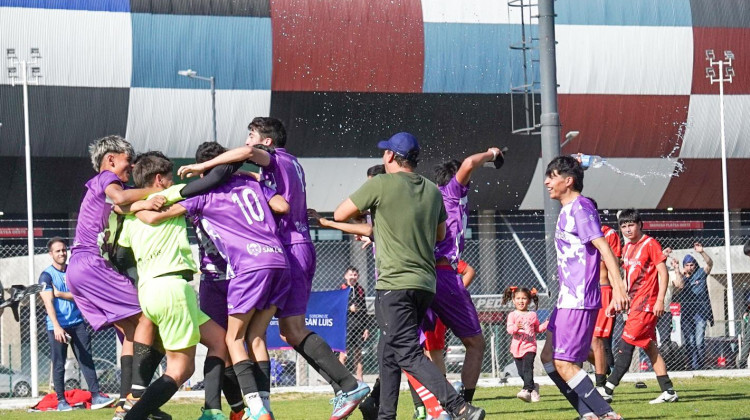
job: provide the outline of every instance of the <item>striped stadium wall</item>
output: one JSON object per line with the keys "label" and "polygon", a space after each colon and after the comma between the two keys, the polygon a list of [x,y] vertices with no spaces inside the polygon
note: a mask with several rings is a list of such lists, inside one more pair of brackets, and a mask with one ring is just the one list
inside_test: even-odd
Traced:
{"label": "striped stadium wall", "polygon": [[[0,0],[0,48],[15,47],[21,57],[33,46],[42,50],[43,84],[29,89],[35,204],[40,213],[77,210],[83,183],[91,175],[86,158],[86,144],[106,134],[125,134],[139,151],[158,149],[177,159],[189,159],[198,144],[211,138],[211,102],[208,83],[177,76],[177,70],[190,68],[202,75],[215,75],[218,140],[231,148],[243,144],[248,123],[255,115],[275,115],[286,122],[290,137],[289,148],[306,164],[311,204],[328,211],[361,183],[363,170],[378,160],[376,141],[402,129],[417,133],[424,150],[419,170],[428,176],[436,163],[501,144],[511,148],[504,170],[478,170],[469,198],[473,209],[541,209],[542,197],[539,136],[510,135],[512,123],[522,118],[510,111],[510,87],[523,82],[522,65],[538,78],[538,64],[530,56],[526,62],[508,46],[521,42],[521,22],[529,22],[530,13],[495,0],[398,0],[382,3],[360,0],[301,1],[297,0]],[[704,49],[733,50],[737,75],[750,75],[750,0],[634,0],[626,3],[603,0],[556,0],[557,19],[559,104],[563,133],[574,130],[582,133],[562,150],[566,153],[583,152],[605,156],[623,172],[655,173],[642,181],[605,169],[587,172],[585,193],[596,197],[602,207],[681,208],[720,208],[718,87],[704,79]],[[0,186],[10,193],[0,199],[0,211],[23,212],[23,125],[20,88],[11,86],[5,67],[0,74]],[[726,133],[732,207],[750,208],[750,198],[738,181],[750,163],[750,142],[743,140],[748,130],[750,77],[738,77],[726,89]],[[679,157],[685,169],[678,178],[662,177],[678,166],[663,156]],[[711,193],[684,196],[691,185]],[[525,26],[529,34],[536,34],[536,26]]]}

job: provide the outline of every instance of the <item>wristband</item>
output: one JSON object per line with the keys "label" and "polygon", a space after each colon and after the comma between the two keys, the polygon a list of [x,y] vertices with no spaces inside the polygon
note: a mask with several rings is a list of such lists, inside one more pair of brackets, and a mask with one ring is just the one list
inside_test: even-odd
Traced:
{"label": "wristband", "polygon": [[496,152],[492,149],[490,149],[490,151],[493,155],[493,157],[492,161],[495,161],[498,155],[497,152]]}

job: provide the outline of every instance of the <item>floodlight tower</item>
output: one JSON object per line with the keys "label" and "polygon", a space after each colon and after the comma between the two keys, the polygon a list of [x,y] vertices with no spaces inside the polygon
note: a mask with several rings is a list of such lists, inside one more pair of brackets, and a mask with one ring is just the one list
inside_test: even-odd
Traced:
{"label": "floodlight tower", "polygon": [[210,86],[212,106],[212,115],[213,137],[213,141],[217,142],[216,110],[215,93],[215,77],[213,76],[205,77],[197,75],[197,72],[190,69],[178,71],[178,75],[190,78],[209,82]]}
{"label": "floodlight tower", "polygon": [[[15,48],[6,48],[8,76],[13,87],[19,81],[23,88],[23,104],[25,147],[26,196],[27,200],[27,233],[28,255],[28,284],[32,285],[36,283],[34,276],[34,239],[31,167],[31,159],[28,101],[28,84],[39,85],[41,77],[41,68],[38,63],[42,59],[39,48],[31,47],[30,52],[30,60],[21,59],[17,57]],[[30,352],[32,397],[38,397],[38,357],[36,301],[33,294],[30,298]]]}
{"label": "floodlight tower", "polygon": [[[710,66],[705,68],[706,76],[712,84],[719,83],[720,91],[720,136],[722,171],[723,211],[724,225],[725,256],[727,275],[727,289],[729,336],[735,336],[735,327],[734,298],[730,251],[729,209],[728,200],[728,189],[726,153],[725,127],[724,106],[724,82],[731,83],[735,74],[732,64],[735,55],[729,50],[724,51],[724,60],[717,60],[713,49],[705,50],[706,58]],[[718,66],[718,76],[715,70],[714,66]]]}

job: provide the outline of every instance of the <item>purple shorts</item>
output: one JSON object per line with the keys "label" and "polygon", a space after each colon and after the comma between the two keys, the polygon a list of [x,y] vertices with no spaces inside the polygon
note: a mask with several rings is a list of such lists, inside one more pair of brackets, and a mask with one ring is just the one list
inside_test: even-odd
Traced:
{"label": "purple shorts", "polygon": [[282,307],[287,297],[289,289],[288,270],[283,268],[269,268],[238,274],[228,282],[227,293],[227,314],[242,314],[247,313],[254,309],[263,310],[270,308],[271,306]]}
{"label": "purple shorts", "polygon": [[[553,354],[553,359],[567,361],[575,363],[582,363],[588,359],[595,326],[599,309],[571,309],[555,308],[550,316],[547,330],[551,333]],[[562,333],[556,334],[557,328]]]}
{"label": "purple shorts", "polygon": [[200,309],[219,325],[226,330],[228,320],[227,293],[229,282],[228,280],[214,280],[210,277],[203,275],[199,285],[199,303]]}
{"label": "purple shorts", "polygon": [[460,275],[450,266],[436,266],[436,292],[430,308],[437,314],[442,322],[459,338],[467,338],[482,334],[477,312],[470,295],[464,286]]}
{"label": "purple shorts", "polygon": [[289,264],[289,282],[290,286],[287,299],[283,306],[275,315],[279,318],[284,318],[301,315],[305,314],[311,291],[313,278],[315,273],[316,265],[316,255],[313,243],[301,243],[284,246]]}
{"label": "purple shorts", "polygon": [[141,312],[137,290],[129,278],[118,273],[109,262],[99,255],[87,253],[74,253],[70,259],[66,273],[67,284],[77,306],[94,330],[99,330],[121,320]]}

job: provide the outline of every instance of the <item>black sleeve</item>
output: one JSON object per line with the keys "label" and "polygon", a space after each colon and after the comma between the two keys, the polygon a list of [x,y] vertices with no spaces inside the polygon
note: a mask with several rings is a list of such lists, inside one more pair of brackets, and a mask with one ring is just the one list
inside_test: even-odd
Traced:
{"label": "black sleeve", "polygon": [[46,272],[42,272],[39,278],[39,284],[43,285],[44,286],[43,291],[52,291],[53,289],[53,282],[52,278],[50,274]]}
{"label": "black sleeve", "polygon": [[181,193],[182,197],[188,198],[202,194],[226,182],[232,174],[242,166],[243,162],[236,162],[238,163],[220,165],[212,169],[201,178],[189,183],[182,189]]}

